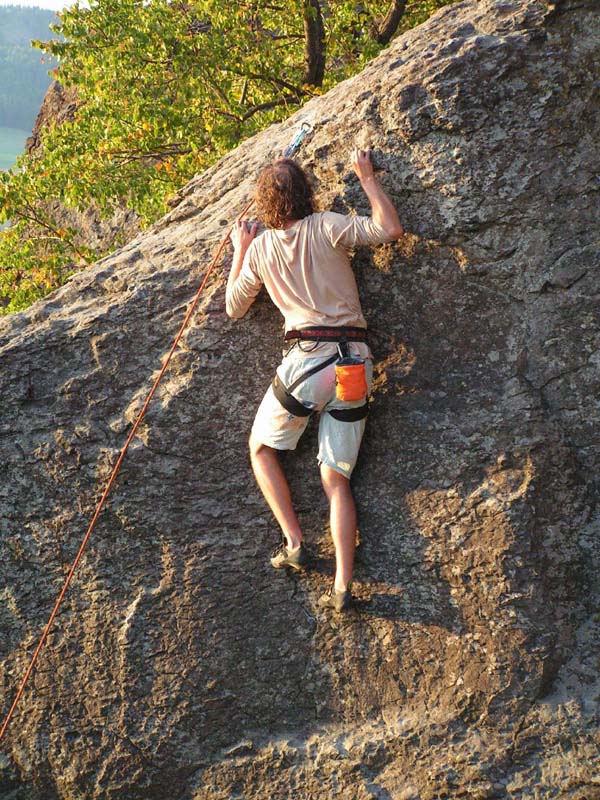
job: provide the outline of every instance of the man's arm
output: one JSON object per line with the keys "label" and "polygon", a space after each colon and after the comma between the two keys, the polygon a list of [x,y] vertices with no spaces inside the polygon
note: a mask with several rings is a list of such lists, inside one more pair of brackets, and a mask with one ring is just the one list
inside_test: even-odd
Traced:
{"label": "man's arm", "polygon": [[231,234],[231,240],[234,250],[232,264],[227,283],[227,291],[229,294],[241,270],[245,254],[251,242],[255,237],[257,229],[257,223],[254,223],[249,230],[245,221],[237,219]]}
{"label": "man's arm", "polygon": [[391,238],[398,239],[403,235],[404,231],[395,208],[380,184],[374,173],[369,150],[362,150],[354,148],[351,159],[352,166],[358,177],[371,205],[373,220],[384,229]]}
{"label": "man's arm", "polygon": [[235,318],[243,316],[256,295],[258,288],[252,286],[250,296],[242,298],[236,297],[240,293],[233,290],[240,274],[248,247],[256,235],[257,227],[255,222],[249,229],[245,221],[237,220],[231,234],[231,240],[234,250],[231,269],[228,278],[226,290],[226,309],[228,316]]}

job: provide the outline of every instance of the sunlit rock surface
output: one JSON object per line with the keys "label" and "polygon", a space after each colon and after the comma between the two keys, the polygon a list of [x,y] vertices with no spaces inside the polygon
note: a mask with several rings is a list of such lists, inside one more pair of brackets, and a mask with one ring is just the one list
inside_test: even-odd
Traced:
{"label": "sunlit rock surface", "polygon": [[266,798],[434,800],[441,798],[600,798],[599,553],[596,503],[600,466],[598,281],[600,157],[600,14],[594,0],[550,4],[534,0],[483,1],[454,4],[398,40],[363,72],[239,148],[180,192],[179,204],[159,224],[27,311],[0,321],[2,603],[0,607],[1,709],[7,710],[114,463],[217,243],[252,192],[257,171],[287,145],[303,119],[317,127],[300,160],[314,172],[324,207],[366,213],[369,207],[348,164],[352,144],[369,145],[408,233],[400,243],[357,252],[354,264],[370,329],[376,376],[368,432],[355,478],[362,542],[356,573],[357,611],[334,617],[316,608],[333,566],[326,505],[319,485],[314,424],[296,453],[283,458],[316,567],[305,578],[273,573],[267,557],[279,534],[251,476],[245,445],[255,408],[271,378],[280,352],[281,319],[265,297],[238,323],[225,318],[223,267],[215,274],[132,447],[4,742],[0,763],[0,797],[15,800],[262,800]]}

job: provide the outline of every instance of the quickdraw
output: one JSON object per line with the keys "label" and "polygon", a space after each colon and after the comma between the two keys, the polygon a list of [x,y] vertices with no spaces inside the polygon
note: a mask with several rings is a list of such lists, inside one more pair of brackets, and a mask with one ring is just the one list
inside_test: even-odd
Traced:
{"label": "quickdraw", "polygon": [[304,122],[301,127],[299,132],[294,137],[289,146],[284,150],[283,154],[285,158],[292,158],[301,146],[305,139],[310,139],[314,131],[313,127],[308,122]]}

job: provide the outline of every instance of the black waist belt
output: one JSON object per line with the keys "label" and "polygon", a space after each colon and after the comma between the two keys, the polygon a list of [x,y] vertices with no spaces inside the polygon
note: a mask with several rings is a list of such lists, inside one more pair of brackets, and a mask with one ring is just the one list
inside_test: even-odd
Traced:
{"label": "black waist belt", "polygon": [[344,341],[367,342],[367,330],[361,327],[345,326],[334,327],[324,326],[314,326],[295,330],[290,330],[285,333],[284,340],[288,341],[296,339],[311,341]]}
{"label": "black waist belt", "polygon": [[[311,415],[314,410],[305,406],[292,395],[292,391],[307,378],[338,360],[339,356],[335,354],[304,373],[288,387],[284,386],[276,373],[272,386],[274,394],[279,403],[292,415],[302,417]],[[328,413],[339,421],[350,422],[358,421],[366,417],[368,413],[368,401],[361,406],[352,408],[336,409],[328,409]]]}

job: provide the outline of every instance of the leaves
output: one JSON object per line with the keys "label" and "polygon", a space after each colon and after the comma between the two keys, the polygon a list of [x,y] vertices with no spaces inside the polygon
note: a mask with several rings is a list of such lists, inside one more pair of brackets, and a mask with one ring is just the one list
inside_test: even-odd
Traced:
{"label": "leaves", "polygon": [[[267,0],[240,0],[234,3],[205,0],[90,0],[89,6],[74,5],[63,11],[52,29],[57,38],[37,46],[58,61],[61,84],[75,88],[80,102],[73,120],[45,128],[41,151],[19,160],[16,168],[0,176],[0,220],[11,220],[12,226],[0,235],[0,302],[7,302],[4,312],[18,309],[62,283],[70,273],[104,254],[82,246],[82,234],[67,230],[54,219],[56,202],[84,211],[93,204],[106,217],[123,201],[148,225],[167,211],[166,198],[246,137],[284,117],[299,104],[361,69],[380,49],[372,34],[374,23],[385,15],[390,2],[374,0],[357,4],[355,0],[321,0],[326,60],[322,87],[304,84],[305,64],[304,8],[317,12],[316,0],[289,0],[285,4]],[[414,7],[430,6],[443,0],[429,0]]]}

